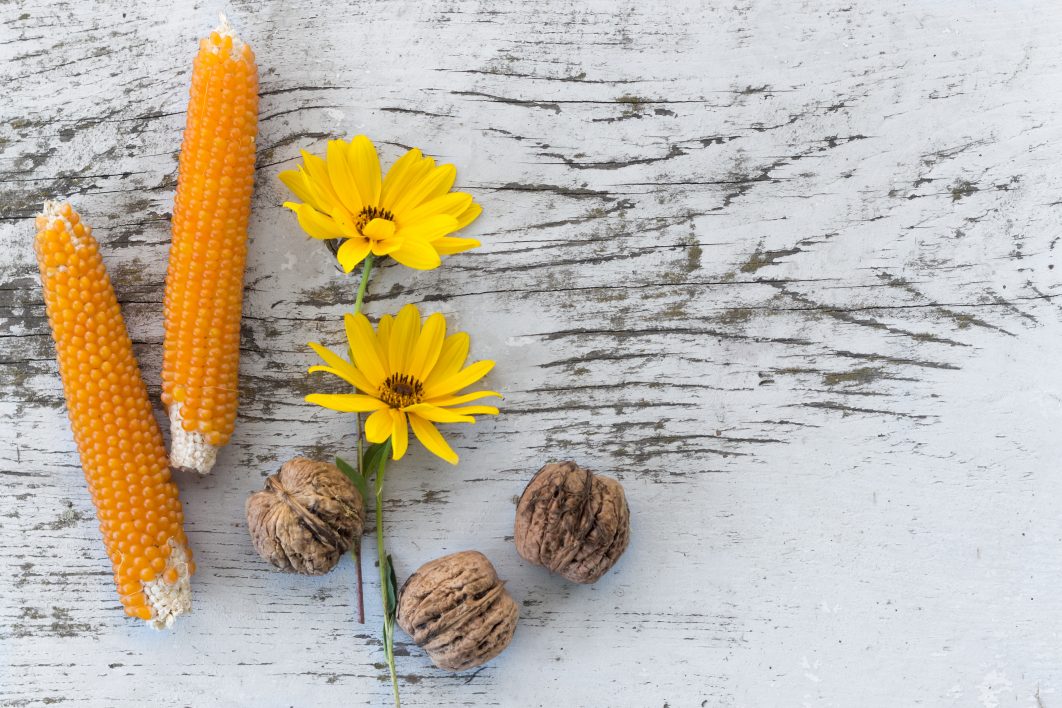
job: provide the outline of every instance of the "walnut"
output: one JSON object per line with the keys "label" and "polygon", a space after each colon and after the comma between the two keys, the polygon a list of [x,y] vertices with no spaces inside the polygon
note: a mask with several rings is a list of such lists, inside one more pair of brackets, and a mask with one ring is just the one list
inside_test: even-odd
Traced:
{"label": "walnut", "polygon": [[537,472],[525,489],[518,502],[515,525],[515,543],[519,554],[529,562],[540,565],[576,583],[594,583],[613,566],[627,547],[630,533],[629,511],[622,485],[612,478],[596,475],[572,462],[549,463]]}
{"label": "walnut", "polygon": [[248,527],[254,547],[263,558],[282,571],[318,575],[329,572],[363,532],[364,510],[361,494],[339,469],[331,464],[299,457],[286,462],[277,473],[267,478],[265,489],[250,495],[246,504]]}
{"label": "walnut", "polygon": [[478,551],[463,551],[439,558],[423,565],[405,581],[398,595],[397,622],[416,644],[426,650],[433,663],[439,668],[457,671],[474,667],[484,663],[501,653],[513,638],[519,613],[517,604],[506,590],[490,561]]}

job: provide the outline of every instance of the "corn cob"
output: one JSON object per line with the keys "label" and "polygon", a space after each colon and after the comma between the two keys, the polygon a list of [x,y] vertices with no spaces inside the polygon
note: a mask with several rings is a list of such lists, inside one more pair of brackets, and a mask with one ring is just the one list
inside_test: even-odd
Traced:
{"label": "corn cob", "polygon": [[161,396],[171,420],[171,464],[206,475],[213,467],[218,449],[227,443],[235,425],[243,278],[247,244],[247,228],[253,183],[257,118],[257,72],[253,51],[238,39],[222,17],[222,24],[201,42],[193,69],[186,127],[179,159],[178,183],[173,211],[171,251],[165,291],[165,330]]}
{"label": "corn cob", "polygon": [[73,433],[125,612],[160,629],[171,625],[176,616],[190,609],[190,577],[195,568],[182,526],[183,515],[176,485],[172,481],[163,442],[115,295],[91,231],[69,205],[48,202],[36,220],[35,250]]}

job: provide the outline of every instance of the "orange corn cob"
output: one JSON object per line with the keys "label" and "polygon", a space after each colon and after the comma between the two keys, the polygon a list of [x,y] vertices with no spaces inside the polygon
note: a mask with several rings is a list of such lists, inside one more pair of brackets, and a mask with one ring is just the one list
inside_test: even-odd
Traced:
{"label": "orange corn cob", "polygon": [[169,627],[176,616],[190,609],[190,577],[195,568],[182,526],[183,515],[176,485],[172,481],[163,442],[115,295],[92,234],[69,204],[47,203],[36,221],[35,250],[73,433],[121,598],[127,614],[147,621],[157,628]]}
{"label": "orange corn cob", "polygon": [[165,293],[165,332],[161,395],[171,421],[171,464],[206,475],[213,467],[218,449],[229,441],[236,419],[241,306],[248,224],[254,172],[258,82],[254,54],[248,46],[235,37],[222,16],[222,24],[202,41],[194,64],[172,221],[172,241]]}

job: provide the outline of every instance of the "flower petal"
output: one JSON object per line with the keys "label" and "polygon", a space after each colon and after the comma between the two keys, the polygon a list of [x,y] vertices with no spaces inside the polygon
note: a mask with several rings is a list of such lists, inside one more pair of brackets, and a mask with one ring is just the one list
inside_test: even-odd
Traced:
{"label": "flower petal", "polygon": [[414,349],[420,334],[420,317],[419,312],[413,304],[407,304],[400,311],[395,320],[388,347],[388,358],[391,373],[411,374],[410,366]]}
{"label": "flower petal", "polygon": [[481,242],[475,239],[468,238],[444,237],[436,240],[432,242],[432,246],[440,256],[445,255],[450,255],[463,252],[480,246]]}
{"label": "flower petal", "polygon": [[446,396],[433,398],[424,402],[439,406],[454,406],[459,405],[487,397],[494,397],[503,398],[498,392],[483,390],[469,393],[457,396]]}
{"label": "flower petal", "polygon": [[382,348],[366,317],[360,313],[345,315],[344,319],[346,332],[353,359],[358,369],[363,372],[368,380],[377,389],[388,375],[382,361]]}
{"label": "flower petal", "polygon": [[432,423],[416,415],[408,415],[408,421],[415,435],[428,450],[442,459],[452,464],[458,464],[459,458]]}
{"label": "flower petal", "polygon": [[435,215],[446,214],[456,218],[466,211],[472,204],[473,199],[471,195],[463,192],[449,192],[441,196],[426,201],[416,208],[404,213],[399,221],[401,226],[415,224],[421,220]]}
{"label": "flower petal", "polygon": [[437,381],[433,381],[429,386],[426,382],[424,393],[425,398],[433,398],[458,391],[477,381],[487,374],[494,367],[495,362],[488,360],[476,362],[457,373]]}
{"label": "flower petal", "polygon": [[418,177],[415,173],[407,183],[403,185],[401,193],[397,194],[392,210],[397,215],[415,208],[427,200],[445,193],[453,183],[456,176],[456,168],[448,163],[428,171]]}
{"label": "flower petal", "polygon": [[444,342],[439,358],[431,372],[424,381],[426,389],[458,372],[467,359],[470,345],[470,339],[467,333],[460,332],[449,336]]}
{"label": "flower petal", "polygon": [[366,203],[360,193],[358,187],[349,170],[346,157],[347,142],[341,140],[330,140],[327,145],[326,164],[330,181],[342,205],[352,214],[358,214]]}
{"label": "flower petal", "polygon": [[375,241],[380,241],[390,239],[395,235],[396,225],[393,221],[381,218],[373,218],[361,231],[366,237]]}
{"label": "flower petal", "polygon": [[308,204],[299,204],[292,202],[286,202],[282,204],[296,213],[301,228],[311,237],[321,239],[344,238],[346,234],[340,225],[334,219],[318,211]]}
{"label": "flower petal", "polygon": [[482,207],[477,203],[472,203],[467,209],[457,216],[458,222],[458,230],[463,228],[468,225],[478,217],[482,212]]}
{"label": "flower petal", "polygon": [[333,188],[329,175],[326,161],[320,157],[301,150],[300,152],[303,159],[303,166],[307,176],[307,186],[316,191],[318,204],[324,210],[330,210],[331,205],[341,203]]}
{"label": "flower petal", "polygon": [[381,170],[378,155],[372,142],[364,135],[357,135],[350,142],[346,149],[347,164],[365,205],[376,205],[380,203],[381,181]]}
{"label": "flower petal", "polygon": [[467,406],[447,409],[455,413],[472,416],[477,415],[499,415],[499,409],[493,406],[479,405],[477,406]]}
{"label": "flower petal", "polygon": [[309,346],[327,363],[327,367],[314,366],[309,368],[309,372],[320,371],[326,371],[338,376],[366,393],[374,394],[377,390],[363,373],[352,364],[330,350],[315,342],[310,342]]}
{"label": "flower petal", "polygon": [[388,439],[391,435],[393,426],[390,409],[384,408],[374,412],[366,419],[365,426],[365,431],[366,439],[372,443],[381,443]]}
{"label": "flower petal", "polygon": [[390,254],[397,262],[417,270],[431,270],[439,266],[441,262],[439,255],[429,243],[415,239],[406,239],[401,246]]}
{"label": "flower petal", "polygon": [[390,255],[401,247],[403,243],[402,239],[396,237],[392,238],[372,241],[371,246],[372,252],[377,256],[383,256]]}
{"label": "flower petal", "polygon": [[393,455],[393,460],[399,460],[405,455],[408,445],[408,432],[406,416],[402,411],[391,409],[390,413],[393,424],[391,436]]}
{"label": "flower petal", "polygon": [[301,200],[314,206],[312,193],[307,189],[305,178],[305,173],[300,169],[298,170],[286,170],[279,173],[278,177],[282,183],[286,186]]}
{"label": "flower petal", "polygon": [[424,403],[413,404],[402,409],[406,413],[418,416],[429,421],[441,423],[474,423],[475,419],[471,416],[454,413],[448,409]]}
{"label": "flower petal", "polygon": [[361,394],[309,394],[304,398],[307,402],[337,411],[361,413],[374,411],[387,408],[387,405],[375,397]]}
{"label": "flower petal", "polygon": [[456,179],[457,172],[456,168],[453,164],[445,163],[436,168],[433,188],[421,199],[421,203],[432,200],[440,196],[449,192],[452,188]]}
{"label": "flower petal", "polygon": [[423,156],[419,149],[414,148],[406,153],[395,162],[389,170],[383,181],[381,189],[380,206],[385,209],[392,210],[393,204],[401,195],[407,183],[412,179],[417,179],[419,175],[425,173],[431,166]]}
{"label": "flower petal", "polygon": [[434,366],[440,354],[445,337],[446,325],[444,316],[436,312],[428,317],[423,326],[414,348],[409,373],[417,379],[423,381]]}
{"label": "flower petal", "polygon": [[338,261],[347,274],[356,266],[363,261],[370,251],[371,247],[369,240],[361,237],[354,237],[346,240],[339,248],[336,255]]}
{"label": "flower petal", "polygon": [[455,217],[444,214],[439,214],[422,219],[415,223],[404,226],[399,230],[398,235],[406,239],[416,239],[429,242],[439,239],[456,230],[457,222]]}
{"label": "flower petal", "polygon": [[378,322],[376,330],[382,356],[381,360],[386,370],[393,370],[388,354],[391,334],[393,330],[394,318],[392,315],[388,314],[382,316]]}

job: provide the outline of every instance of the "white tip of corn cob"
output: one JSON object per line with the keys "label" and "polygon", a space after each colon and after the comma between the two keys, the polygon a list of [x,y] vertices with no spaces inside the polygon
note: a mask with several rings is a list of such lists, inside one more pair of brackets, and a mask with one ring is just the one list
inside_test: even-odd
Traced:
{"label": "white tip of corn cob", "polygon": [[190,432],[184,429],[180,412],[180,404],[175,403],[170,407],[169,412],[171,435],[170,462],[173,467],[185,471],[192,471],[204,476],[211,471],[216,461],[218,448],[210,444],[202,433],[194,431]]}
{"label": "white tip of corn cob", "polygon": [[[147,599],[148,605],[153,610],[153,618],[146,621],[156,630],[168,629],[172,625],[177,616],[189,612],[191,608],[190,573],[187,555],[183,547],[172,540],[169,543],[171,551],[167,560],[166,569],[154,580],[143,584],[144,593]],[[165,582],[165,576],[172,567],[177,571],[178,579],[172,583]]]}
{"label": "white tip of corn cob", "polygon": [[243,46],[243,42],[236,34],[234,29],[228,20],[224,13],[219,13],[219,25],[212,30],[217,33],[222,37],[232,37],[232,52],[235,57]]}

